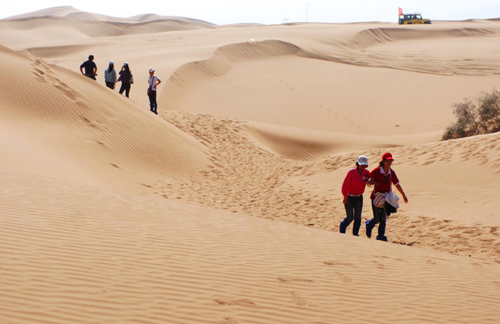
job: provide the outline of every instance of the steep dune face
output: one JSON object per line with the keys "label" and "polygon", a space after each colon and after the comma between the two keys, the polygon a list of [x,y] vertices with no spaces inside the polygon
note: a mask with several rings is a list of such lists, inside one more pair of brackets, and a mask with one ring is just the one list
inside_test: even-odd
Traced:
{"label": "steep dune face", "polygon": [[101,86],[94,81],[36,59],[24,57],[5,48],[1,48],[0,55],[2,62],[9,62],[0,66],[0,70],[3,76],[0,89],[0,112],[3,136],[2,149],[9,158],[2,160],[2,166],[26,171],[35,170],[39,174],[61,178],[67,177],[84,181],[98,182],[101,180],[126,178],[133,181],[161,174],[175,176],[192,175],[205,166],[207,162],[202,146],[190,137],[162,121],[139,109],[129,101]]}
{"label": "steep dune face", "polygon": [[498,24],[482,21],[471,21],[440,24],[428,26],[382,27],[368,29],[360,31],[350,39],[340,42],[347,48],[340,56],[339,62],[357,65],[362,64],[367,66],[389,68],[438,75],[492,76],[500,73],[500,64],[496,54],[500,48],[500,28]]}
{"label": "steep dune face", "polygon": [[[353,65],[336,63],[337,58],[305,50],[293,44],[277,41],[265,41],[260,43],[244,43],[220,47],[209,60],[185,64],[177,70],[167,82],[159,100],[162,109],[210,114],[239,119],[331,132],[364,135],[385,135],[436,134],[444,129],[452,119],[451,104],[500,83],[494,76],[471,77],[459,76],[454,77],[377,68],[372,69]],[[440,139],[438,134],[433,140]]]}

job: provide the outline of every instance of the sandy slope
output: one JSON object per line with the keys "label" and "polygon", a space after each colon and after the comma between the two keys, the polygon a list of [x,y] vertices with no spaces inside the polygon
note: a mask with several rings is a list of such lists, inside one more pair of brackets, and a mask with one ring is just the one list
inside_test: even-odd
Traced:
{"label": "sandy slope", "polygon": [[[126,23],[65,7],[0,22],[0,43],[22,53],[0,46],[0,258],[0,323],[277,323],[495,323],[499,316],[500,224],[498,200],[500,176],[500,133],[447,142],[436,142],[452,118],[450,105],[454,102],[500,85],[499,37],[500,25],[494,21],[440,22],[434,25],[403,28],[390,24],[247,26],[208,28],[189,19],[179,22],[186,30],[156,16],[143,15],[129,18]],[[394,245],[366,239],[363,229],[359,238],[338,234],[338,225],[345,213],[340,196],[341,182],[359,154],[368,155],[372,168],[387,149],[396,157],[395,169],[411,201],[389,220],[387,236]],[[129,100],[103,86],[102,73],[109,60],[130,63],[136,80]],[[149,113],[145,93],[148,67],[155,67],[161,79],[159,116]],[[96,56],[99,69],[98,83],[79,75],[78,67],[90,52]],[[366,191],[363,220],[372,217]]]}
{"label": "sandy slope", "polygon": [[[9,63],[0,65],[0,72],[4,77],[1,82],[0,91],[0,109],[2,136],[1,144],[3,153],[2,166],[39,174],[82,182],[125,178],[143,180],[148,177],[156,177],[158,173],[174,175],[191,174],[207,165],[207,161],[203,147],[189,136],[178,131],[167,123],[151,118],[128,101],[91,80],[56,66],[52,66],[40,60],[24,57],[5,48],[0,48],[1,61]],[[100,181],[103,185],[108,181]]]}
{"label": "sandy slope", "polygon": [[338,322],[361,323],[417,323],[494,323],[500,314],[498,263],[353,238],[330,232],[189,205],[169,200],[119,194],[96,188],[76,186],[50,179],[3,171],[0,175],[0,208],[2,215],[0,231],[0,253],[2,260],[0,271],[0,319],[2,323],[214,323],[327,323]]}
{"label": "sandy slope", "polygon": [[[367,154],[373,169],[387,148],[364,150],[321,157],[323,148],[335,151],[335,142],[330,142],[331,147],[321,146],[317,140],[314,144],[290,140],[286,133],[256,136],[251,123],[207,116],[171,112],[161,115],[183,131],[190,133],[207,146],[214,160],[214,167],[199,181],[186,183],[182,188],[160,179],[150,184],[152,192],[170,197],[180,191],[187,193],[185,199],[210,207],[220,208],[268,219],[279,220],[336,231],[345,214],[340,187],[347,171],[352,168],[359,154]],[[451,253],[493,259],[500,263],[500,241],[497,190],[500,179],[500,134],[454,141],[395,147],[390,148],[396,159],[394,167],[411,201],[409,205],[403,205],[398,214],[391,216],[388,227],[388,235],[391,242],[439,250]],[[363,216],[365,221],[372,217],[370,205],[365,202]],[[311,161],[301,161],[303,157],[316,158]],[[369,201],[369,188],[364,201]]]}

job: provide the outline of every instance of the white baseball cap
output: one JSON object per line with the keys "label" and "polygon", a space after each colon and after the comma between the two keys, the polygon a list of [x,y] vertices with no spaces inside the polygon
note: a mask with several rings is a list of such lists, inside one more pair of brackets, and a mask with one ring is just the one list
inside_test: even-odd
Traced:
{"label": "white baseball cap", "polygon": [[359,165],[363,165],[368,166],[368,158],[366,156],[362,155],[360,157],[359,155],[357,162]]}
{"label": "white baseball cap", "polygon": [[155,71],[152,67],[149,71],[150,73]]}
{"label": "white baseball cap", "polygon": [[114,61],[110,61],[109,64],[114,64]]}

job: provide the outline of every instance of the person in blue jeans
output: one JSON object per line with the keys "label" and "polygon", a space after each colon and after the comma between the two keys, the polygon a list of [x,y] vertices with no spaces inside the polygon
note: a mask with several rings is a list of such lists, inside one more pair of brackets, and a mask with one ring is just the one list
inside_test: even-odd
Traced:
{"label": "person in blue jeans", "polygon": [[356,164],[356,168],[351,169],[347,174],[342,186],[343,201],[346,212],[346,217],[340,224],[340,233],[346,234],[346,229],[354,220],[353,231],[353,235],[359,236],[359,231],[361,224],[361,219],[363,204],[363,195],[367,183],[370,183],[369,177],[370,173],[366,168],[368,167],[368,158],[363,155],[358,158]]}
{"label": "person in blue jeans", "polygon": [[372,202],[373,218],[366,222],[366,236],[371,239],[372,231],[376,224],[379,224],[377,240],[384,241],[388,240],[385,235],[386,225],[386,215],[385,208],[379,208],[374,205],[373,201],[377,193],[381,193],[385,194],[392,191],[392,185],[396,186],[396,187],[403,197],[405,203],[408,203],[408,199],[401,186],[395,171],[391,169],[392,164],[394,160],[391,153],[388,152],[383,155],[382,160],[377,168],[376,168],[370,173],[370,177],[375,185],[374,189],[370,197]]}

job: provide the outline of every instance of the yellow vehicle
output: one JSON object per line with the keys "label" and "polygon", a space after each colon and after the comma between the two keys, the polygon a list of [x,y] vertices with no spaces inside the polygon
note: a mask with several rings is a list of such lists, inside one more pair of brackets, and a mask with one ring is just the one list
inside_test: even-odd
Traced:
{"label": "yellow vehicle", "polygon": [[421,14],[416,13],[414,14],[400,14],[399,17],[399,24],[402,25],[421,24],[431,24],[431,20],[429,19],[423,19]]}

